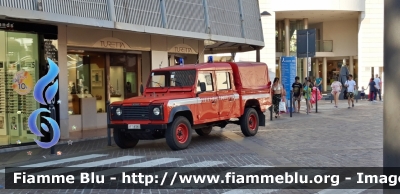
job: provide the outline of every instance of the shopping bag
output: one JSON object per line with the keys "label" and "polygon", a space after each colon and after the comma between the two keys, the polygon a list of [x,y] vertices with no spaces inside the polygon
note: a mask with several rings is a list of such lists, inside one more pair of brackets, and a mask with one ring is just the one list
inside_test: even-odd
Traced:
{"label": "shopping bag", "polygon": [[279,103],[279,111],[282,112],[286,113],[286,103],[282,101]]}

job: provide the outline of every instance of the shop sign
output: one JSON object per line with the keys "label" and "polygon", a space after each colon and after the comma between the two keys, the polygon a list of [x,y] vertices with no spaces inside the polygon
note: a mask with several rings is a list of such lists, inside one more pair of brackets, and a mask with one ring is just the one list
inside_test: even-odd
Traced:
{"label": "shop sign", "polygon": [[29,72],[25,71],[26,70],[23,70],[19,71],[14,75],[12,85],[13,90],[20,95],[25,95],[29,93],[30,93],[33,88],[33,79]]}
{"label": "shop sign", "polygon": [[110,37],[111,38],[105,38],[98,41],[92,46],[97,47],[111,49],[130,49],[130,46],[126,43],[123,41],[119,39]]}
{"label": "shop sign", "polygon": [[178,44],[171,48],[168,52],[173,53],[192,54],[197,54],[197,52],[191,47],[185,44]]}
{"label": "shop sign", "polygon": [[13,29],[14,27],[14,23],[0,23],[0,29]]}

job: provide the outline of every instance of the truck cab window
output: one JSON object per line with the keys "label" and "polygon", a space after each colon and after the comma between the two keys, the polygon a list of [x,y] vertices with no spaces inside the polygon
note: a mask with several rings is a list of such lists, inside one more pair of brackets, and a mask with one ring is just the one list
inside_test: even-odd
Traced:
{"label": "truck cab window", "polygon": [[231,73],[223,71],[225,72],[216,72],[217,85],[217,89],[220,90],[227,90],[231,89],[231,83],[230,74]]}
{"label": "truck cab window", "polygon": [[197,92],[200,92],[201,91],[200,84],[202,82],[206,83],[206,91],[210,92],[215,90],[214,89],[213,86],[212,73],[206,72],[199,72],[198,76],[197,87]]}
{"label": "truck cab window", "polygon": [[182,70],[180,71],[160,71],[152,72],[150,78],[148,86],[149,87],[157,88],[158,87],[192,87],[195,82],[196,70]]}

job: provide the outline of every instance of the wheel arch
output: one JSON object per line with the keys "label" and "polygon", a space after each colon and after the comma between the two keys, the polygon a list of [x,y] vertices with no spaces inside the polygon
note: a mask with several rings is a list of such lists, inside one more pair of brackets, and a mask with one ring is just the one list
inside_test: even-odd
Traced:
{"label": "wheel arch", "polygon": [[[266,121],[265,116],[261,110],[261,108],[259,100],[255,99],[250,99],[246,101],[245,106],[243,110],[247,108],[253,108],[257,111],[259,119],[259,126],[264,126],[266,125]],[[244,114],[244,110],[243,113],[241,114]]]}
{"label": "wheel arch", "polygon": [[176,117],[181,116],[183,116],[187,118],[192,126],[193,126],[194,120],[193,115],[191,111],[188,106],[182,105],[184,106],[180,106],[172,108],[169,115],[168,123],[172,123]]}

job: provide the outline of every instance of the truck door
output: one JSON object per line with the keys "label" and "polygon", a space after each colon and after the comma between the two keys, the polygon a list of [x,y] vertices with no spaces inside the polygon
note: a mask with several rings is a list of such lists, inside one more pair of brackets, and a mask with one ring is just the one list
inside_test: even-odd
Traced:
{"label": "truck door", "polygon": [[206,86],[206,91],[197,95],[200,99],[202,103],[198,104],[196,115],[194,115],[199,121],[204,123],[211,122],[219,120],[219,114],[218,116],[219,106],[218,97],[216,92],[216,88],[214,84],[214,80],[213,73],[212,71],[199,71],[198,76],[197,92],[201,92],[200,83],[204,82]]}
{"label": "truck door", "polygon": [[232,114],[233,114],[233,109],[235,102],[235,92],[233,86],[232,78],[232,74],[231,70],[225,70],[221,71],[216,71],[216,79],[217,93],[219,100],[219,116],[220,120],[223,120],[230,119]]}

